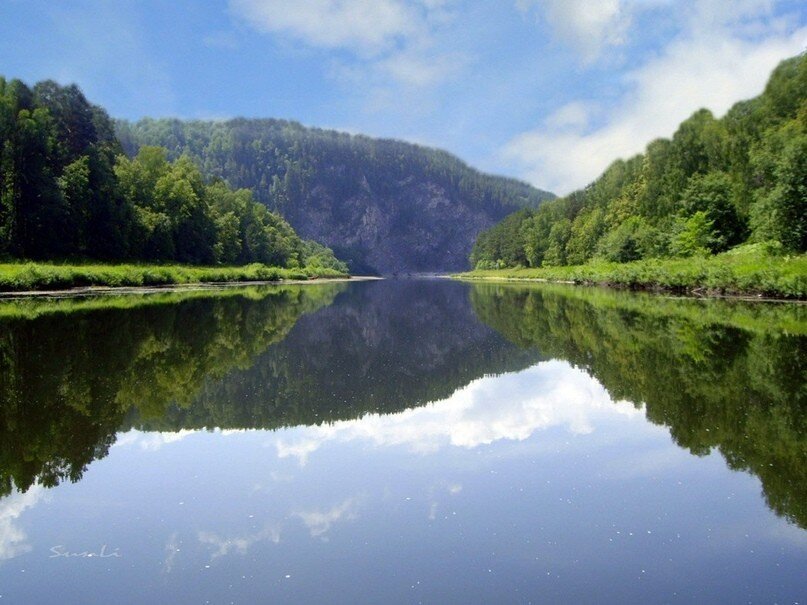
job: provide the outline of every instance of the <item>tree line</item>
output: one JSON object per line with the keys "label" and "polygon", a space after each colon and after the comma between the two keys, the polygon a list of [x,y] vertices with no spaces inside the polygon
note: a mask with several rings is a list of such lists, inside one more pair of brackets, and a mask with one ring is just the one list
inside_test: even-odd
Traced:
{"label": "tree line", "polygon": [[173,159],[187,153],[198,162],[205,174],[224,179],[235,186],[251,188],[258,200],[279,212],[294,224],[315,188],[325,188],[333,198],[342,199],[364,195],[387,196],[408,181],[440,183],[449,199],[462,199],[471,207],[488,210],[499,217],[522,207],[535,207],[554,195],[513,179],[488,175],[477,171],[447,152],[391,139],[381,139],[316,128],[308,128],[296,122],[276,119],[236,119],[224,121],[189,121],[147,118],[134,123],[121,120],[115,122],[116,131],[126,153],[133,156],[144,145],[165,146]]}
{"label": "tree line", "polygon": [[613,163],[601,176],[584,189],[542,205],[536,210],[528,209],[508,217],[478,237],[469,259],[476,268],[531,267],[583,264],[596,259],[619,262],[662,257],[686,257],[719,253],[746,242],[766,243],[769,249],[799,252],[807,251],[807,57],[806,53],[782,62],[774,71],[762,96],[735,104],[721,120],[702,108],[681,124],[671,139],[659,139],[650,143],[643,154]]}
{"label": "tree line", "polygon": [[249,189],[232,189],[221,179],[205,179],[197,165],[186,155],[169,160],[168,150],[154,146],[141,148],[135,157],[127,158],[116,135],[113,122],[102,108],[90,103],[76,85],[61,86],[52,81],[40,82],[31,88],[19,80],[0,79],[0,257],[41,260],[76,259],[167,261],[195,264],[244,264],[256,262],[277,266],[294,267],[314,264],[346,271],[346,266],[335,258],[330,250],[316,243],[303,241],[282,217],[256,202]]}

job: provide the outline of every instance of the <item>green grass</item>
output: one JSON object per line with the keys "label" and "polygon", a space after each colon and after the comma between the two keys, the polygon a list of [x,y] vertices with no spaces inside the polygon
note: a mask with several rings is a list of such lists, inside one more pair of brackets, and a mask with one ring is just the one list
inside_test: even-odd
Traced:
{"label": "green grass", "polygon": [[780,255],[768,253],[763,245],[746,245],[716,256],[678,259],[651,259],[625,263],[593,262],[585,265],[531,268],[516,268],[472,271],[454,276],[463,279],[539,280],[594,284],[635,289],[659,290],[692,294],[758,295],[778,298],[807,299],[807,255]]}
{"label": "green grass", "polygon": [[293,269],[271,267],[257,263],[238,267],[202,267],[178,265],[102,264],[71,264],[19,262],[0,264],[0,291],[13,292],[40,290],[59,290],[81,287],[124,287],[165,286],[182,284],[295,280],[306,280],[320,278],[345,277],[343,273],[331,269],[316,267]]}

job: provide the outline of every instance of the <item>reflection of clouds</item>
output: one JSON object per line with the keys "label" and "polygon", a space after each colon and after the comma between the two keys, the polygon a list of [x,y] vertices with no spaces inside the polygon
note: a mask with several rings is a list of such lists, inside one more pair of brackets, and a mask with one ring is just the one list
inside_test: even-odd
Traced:
{"label": "reflection of clouds", "polygon": [[144,450],[154,451],[158,450],[163,446],[171,443],[178,442],[199,431],[193,430],[181,430],[177,432],[144,432],[133,429],[124,433],[118,434],[116,441],[113,447],[138,446]]}
{"label": "reflection of clouds", "polygon": [[184,429],[174,432],[146,432],[135,429],[132,429],[124,433],[119,433],[113,447],[130,446],[139,447],[144,450],[152,451],[156,451],[162,448],[162,446],[178,442],[192,435],[204,433],[211,433],[218,434],[222,436],[230,436],[256,432],[256,429],[226,429],[215,428],[211,429]]}
{"label": "reflection of clouds", "polygon": [[279,439],[276,444],[279,457],[296,457],[303,465],[308,456],[328,441],[368,440],[376,445],[406,445],[416,452],[431,452],[446,444],[469,448],[502,440],[526,440],[537,430],[564,425],[574,434],[587,434],[594,431],[595,421],[617,414],[634,415],[643,413],[627,403],[613,403],[606,390],[594,378],[562,361],[543,362],[522,372],[478,379],[443,401],[391,415],[370,414],[360,419],[300,429],[301,436],[293,441]]}
{"label": "reflection of clouds", "polygon": [[269,541],[276,544],[280,542],[280,532],[279,528],[272,526],[268,526],[264,529],[256,533],[240,537],[223,537],[212,532],[202,531],[198,532],[198,538],[200,543],[209,545],[215,547],[210,558],[213,559],[233,553],[245,555],[251,547],[258,542]]}
{"label": "reflection of clouds", "polygon": [[317,511],[305,512],[296,512],[292,515],[300,518],[309,530],[312,537],[321,537],[329,531],[331,525],[341,520],[351,520],[355,519],[360,499],[359,497],[352,497],[324,512]]}
{"label": "reflection of clouds", "polygon": [[[231,554],[245,555],[254,544],[267,541],[277,544],[281,541],[281,531],[285,529],[283,524],[274,524],[266,526],[259,532],[242,536],[233,536],[227,537],[211,531],[199,531],[197,535],[199,543],[212,547],[211,560]],[[291,513],[290,517],[298,517],[307,528],[312,536],[327,540],[327,533],[333,524],[343,520],[352,520],[356,518],[359,505],[362,499],[359,495],[347,499],[326,511],[300,511]],[[174,535],[166,546],[166,558],[165,567],[169,572],[179,549]]]}
{"label": "reflection of clouds", "polygon": [[27,536],[23,529],[16,525],[16,521],[25,510],[35,505],[46,493],[43,487],[36,485],[24,493],[15,492],[0,502],[0,561],[10,559],[30,551],[31,547],[27,540]]}
{"label": "reflection of clouds", "polygon": [[178,533],[174,532],[169,539],[165,546],[165,558],[163,564],[163,572],[167,574],[171,572],[172,570],[177,556],[180,551],[178,537]]}

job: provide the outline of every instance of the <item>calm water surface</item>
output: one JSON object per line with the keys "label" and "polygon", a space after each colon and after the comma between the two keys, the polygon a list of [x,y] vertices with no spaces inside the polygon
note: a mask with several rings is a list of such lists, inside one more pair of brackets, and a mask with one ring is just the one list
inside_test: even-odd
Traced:
{"label": "calm water surface", "polygon": [[806,603],[807,596],[807,308],[799,305],[681,300],[560,286],[470,285],[434,279],[278,287],[122,298],[0,303],[0,603],[501,603]]}

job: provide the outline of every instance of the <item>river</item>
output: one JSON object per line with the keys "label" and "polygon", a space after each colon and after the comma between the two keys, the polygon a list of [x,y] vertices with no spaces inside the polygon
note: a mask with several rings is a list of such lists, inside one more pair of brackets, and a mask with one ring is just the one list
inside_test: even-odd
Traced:
{"label": "river", "polygon": [[0,603],[574,603],[803,603],[807,597],[807,306],[798,304],[684,299],[561,285],[469,284],[439,278],[282,286],[74,299],[0,302]]}

